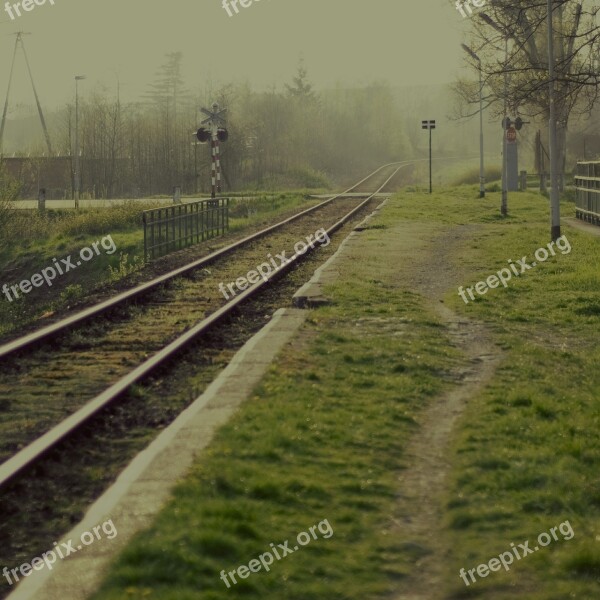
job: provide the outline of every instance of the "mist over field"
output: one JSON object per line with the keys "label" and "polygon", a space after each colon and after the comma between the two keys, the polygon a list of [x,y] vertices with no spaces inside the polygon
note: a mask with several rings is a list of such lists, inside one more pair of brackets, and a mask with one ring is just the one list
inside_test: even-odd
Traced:
{"label": "mist over field", "polygon": [[[360,165],[370,168],[385,162],[427,157],[428,138],[419,126],[422,119],[436,119],[437,127],[432,140],[434,157],[459,157],[475,168],[479,150],[477,105],[472,103],[477,76],[459,44],[470,39],[477,15],[471,10],[465,19],[447,0],[360,3],[276,0],[251,3],[247,8],[228,9],[218,0],[196,5],[180,1],[165,7],[161,2],[102,2],[64,0],[0,21],[0,67],[8,84],[16,31],[25,31],[23,38],[48,129],[51,149],[44,135],[21,48],[17,50],[1,151],[4,157],[61,157],[53,163],[18,161],[7,167],[22,183],[22,197],[36,198],[39,175],[49,174],[45,187],[49,198],[72,197],[75,124],[75,75],[86,75],[79,83],[81,176],[81,195],[91,198],[133,197],[171,193],[175,185],[187,193],[207,192],[211,148],[195,145],[193,135],[202,117],[198,109],[216,102],[228,110],[229,141],[221,148],[224,184],[229,188],[334,187],[348,181]],[[578,157],[600,151],[600,137],[593,132],[599,113],[596,108],[570,115],[565,168],[569,173]],[[484,150],[493,167],[500,163],[502,107],[492,78],[484,116]],[[520,133],[520,164],[531,173],[539,169],[536,137],[539,130],[545,144],[547,118],[540,112]],[[435,172],[439,182],[451,182],[440,169]],[[341,29],[341,39],[333,42],[331,33]]]}

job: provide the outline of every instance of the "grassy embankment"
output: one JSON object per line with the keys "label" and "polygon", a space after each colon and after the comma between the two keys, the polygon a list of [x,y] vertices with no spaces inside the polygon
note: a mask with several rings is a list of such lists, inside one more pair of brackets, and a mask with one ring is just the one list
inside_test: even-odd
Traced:
{"label": "grassy embankment", "polygon": [[[455,288],[448,290],[446,302],[459,313],[488,324],[494,340],[506,355],[491,385],[469,404],[456,433],[452,451],[454,467],[447,499],[447,539],[453,550],[449,564],[448,595],[453,598],[556,600],[566,598],[594,598],[600,596],[600,441],[597,434],[600,417],[600,347],[597,340],[600,329],[600,239],[563,224],[562,230],[572,249],[551,257],[504,287],[492,289],[466,306]],[[531,265],[535,251],[549,243],[548,202],[538,194],[509,194],[510,218],[502,219],[498,216],[499,194],[491,194],[492,202],[465,202],[457,191],[427,201],[427,196],[406,198],[401,215],[418,225],[426,220],[451,225],[467,223],[480,224],[476,235],[463,239],[444,259],[460,263],[469,276],[455,285],[471,286],[525,256]],[[527,540],[540,550],[509,566],[510,571],[492,572],[467,588],[458,576],[459,568],[471,569],[509,550]],[[568,520],[576,535],[569,541],[559,532],[546,549],[538,544],[537,536]],[[563,215],[574,215],[572,203],[563,203]]]}
{"label": "grassy embankment", "polygon": [[[60,309],[96,290],[118,280],[143,267],[143,232],[141,224],[141,211],[153,205],[143,206],[136,202],[101,209],[63,210],[49,210],[43,215],[35,211],[24,210],[10,211],[0,206],[0,287],[4,284],[14,285],[53,264],[52,258],[78,257],[79,250],[110,234],[118,250],[109,256],[100,245],[100,253],[87,263],[55,279],[51,288],[44,285],[10,302],[4,294],[0,294],[0,335],[26,323],[46,312]],[[317,200],[306,200],[306,194],[302,192],[262,195],[249,198],[233,198],[230,208],[230,231],[237,231],[257,225],[263,221],[299,207],[313,205]],[[108,239],[105,247],[111,248]]]}
{"label": "grassy embankment", "polygon": [[[148,598],[213,600],[237,597],[269,599],[384,598],[397,587],[395,582],[414,571],[415,547],[391,532],[390,516],[396,509],[396,475],[407,463],[402,454],[409,436],[419,434],[414,418],[427,400],[452,384],[450,374],[461,358],[415,291],[399,286],[395,273],[402,268],[396,260],[379,260],[397,247],[393,225],[401,219],[412,221],[417,239],[429,240],[435,233],[460,223],[473,223],[477,228],[443,259],[462,262],[471,276],[455,285],[471,285],[505,266],[508,259],[529,255],[548,241],[547,202],[536,194],[511,194],[509,219],[498,218],[499,193],[479,202],[474,186],[435,194],[404,194],[379,216],[365,235],[378,241],[342,269],[342,281],[331,288],[336,303],[313,312],[298,347],[279,359],[252,398],[221,431],[150,530],[138,536],[118,561],[95,600]],[[598,597],[600,504],[598,418],[599,361],[598,239],[565,227],[573,252],[552,258],[504,288],[496,289],[466,307],[451,287],[446,300],[460,313],[488,323],[492,339],[502,347],[506,356],[493,381],[479,397],[472,399],[456,431],[444,529],[436,533],[451,547],[444,589],[450,597],[520,598],[531,600]],[[516,564],[510,572],[494,573],[467,589],[457,575],[460,567],[470,568],[569,519],[576,537],[558,542]],[[221,569],[231,570],[323,519],[328,519],[335,533],[330,539],[317,541],[228,590],[218,577]]]}
{"label": "grassy embankment", "polygon": [[[543,599],[590,598],[600,597],[600,440],[597,433],[600,422],[600,347],[597,340],[600,329],[600,239],[563,225],[562,232],[571,244],[571,253],[554,256],[510,282],[508,287],[488,291],[486,295],[467,305],[452,291],[449,298],[458,312],[488,323],[497,342],[507,355],[495,379],[482,396],[470,403],[454,443],[455,465],[448,507],[448,524],[453,548],[452,567],[473,568],[525,541],[541,549],[514,564],[509,572],[493,573],[470,587],[466,597]],[[460,258],[473,274],[463,285],[472,285],[526,255],[528,264],[535,261],[534,252],[549,242],[548,203],[539,196],[511,194],[509,206],[513,216],[502,224],[495,215],[481,215],[483,226],[473,240],[465,240],[460,249]],[[568,519],[576,535],[567,542],[561,534],[546,548],[537,545],[537,536]],[[453,201],[449,212],[456,223],[464,219],[465,210]],[[573,204],[563,205],[563,214],[573,215]],[[465,591],[461,580],[457,586]]]}
{"label": "grassy embankment", "polygon": [[[187,481],[178,488],[175,502],[160,515],[154,527],[129,547],[98,599],[155,598],[166,600],[245,598],[371,598],[388,592],[394,579],[409,571],[415,549],[389,535],[396,492],[396,474],[405,464],[403,448],[416,429],[414,418],[423,402],[443,389],[445,375],[457,359],[432,316],[422,308],[419,297],[411,291],[398,289],[394,282],[395,265],[381,259],[382,246],[378,244],[346,266],[343,281],[335,286],[335,304],[312,313],[301,346],[280,358],[254,396],[220,432]],[[291,539],[326,518],[335,532],[331,539],[320,539],[273,565],[271,573],[259,572],[228,590],[218,576],[222,569],[232,570],[269,549],[269,544]],[[391,230],[374,229],[365,234],[376,240],[385,232],[388,246],[395,239]]]}

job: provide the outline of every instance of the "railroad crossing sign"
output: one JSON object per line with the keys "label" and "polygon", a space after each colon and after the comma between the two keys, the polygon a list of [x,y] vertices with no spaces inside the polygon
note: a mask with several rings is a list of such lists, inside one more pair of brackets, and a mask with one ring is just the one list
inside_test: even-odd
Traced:
{"label": "railroad crossing sign", "polygon": [[200,110],[208,117],[201,122],[202,126],[203,125],[209,124],[216,127],[219,126],[225,126],[226,122],[223,116],[227,111],[226,108],[219,111],[219,106],[216,102],[212,106],[212,111],[202,107]]}
{"label": "railroad crossing sign", "polygon": [[516,143],[517,139],[517,135],[516,130],[515,128],[511,126],[506,131],[506,137],[507,143]]}
{"label": "railroad crossing sign", "polygon": [[422,123],[422,129],[426,129],[430,130],[436,128],[436,121],[434,120],[423,120]]}
{"label": "railroad crossing sign", "polygon": [[199,141],[204,143],[211,139],[212,168],[211,171],[211,198],[215,198],[217,192],[221,193],[221,175],[220,158],[219,141],[225,142],[228,138],[228,132],[225,127],[226,123],[224,116],[228,109],[219,110],[219,103],[214,103],[211,110],[201,107],[201,112],[208,116],[200,123],[203,125],[208,125],[209,129],[202,127],[195,133]]}

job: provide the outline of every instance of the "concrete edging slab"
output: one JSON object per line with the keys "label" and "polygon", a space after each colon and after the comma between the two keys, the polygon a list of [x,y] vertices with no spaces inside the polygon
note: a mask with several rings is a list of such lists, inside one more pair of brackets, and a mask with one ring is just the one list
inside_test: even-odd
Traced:
{"label": "concrete edging slab", "polygon": [[346,245],[352,242],[357,235],[366,229],[370,220],[387,204],[388,200],[386,199],[375,208],[362,222],[355,226],[353,230],[342,242],[336,251],[325,263],[315,270],[313,277],[296,292],[293,297],[293,305],[299,308],[314,307],[321,305],[329,304],[330,300],[324,295],[323,288],[326,284],[330,283],[337,279],[339,273],[335,268],[336,263],[345,250]]}

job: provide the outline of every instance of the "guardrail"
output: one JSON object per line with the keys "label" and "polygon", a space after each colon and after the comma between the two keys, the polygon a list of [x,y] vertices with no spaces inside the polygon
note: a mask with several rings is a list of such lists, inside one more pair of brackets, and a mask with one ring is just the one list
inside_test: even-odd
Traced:
{"label": "guardrail", "polygon": [[578,162],[577,165],[575,178],[576,194],[576,217],[583,220],[591,222],[595,224],[600,224],[600,162],[590,161],[588,162]]}
{"label": "guardrail", "polygon": [[144,241],[144,253],[145,261],[151,260],[175,251],[223,234],[229,229],[229,198],[216,198],[216,199],[188,202],[170,207],[165,207],[143,211]]}

